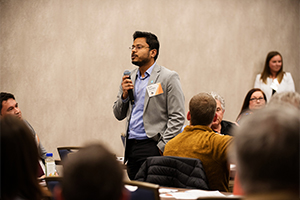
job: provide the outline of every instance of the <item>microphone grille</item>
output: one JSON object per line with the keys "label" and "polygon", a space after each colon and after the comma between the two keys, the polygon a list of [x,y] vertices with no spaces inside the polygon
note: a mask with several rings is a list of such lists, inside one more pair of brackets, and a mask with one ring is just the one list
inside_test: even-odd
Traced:
{"label": "microphone grille", "polygon": [[129,70],[125,70],[124,73],[124,75],[130,75],[130,71]]}

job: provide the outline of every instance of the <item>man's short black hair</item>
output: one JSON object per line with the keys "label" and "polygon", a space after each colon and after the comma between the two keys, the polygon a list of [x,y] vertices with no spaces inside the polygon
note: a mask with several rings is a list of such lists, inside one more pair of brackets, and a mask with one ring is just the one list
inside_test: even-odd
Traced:
{"label": "man's short black hair", "polygon": [[137,31],[133,34],[133,40],[135,40],[137,38],[146,38],[146,42],[149,46],[149,48],[150,50],[155,49],[157,50],[157,53],[155,57],[154,56],[154,60],[156,60],[159,54],[159,48],[160,46],[157,36],[149,32],[145,32]]}
{"label": "man's short black hair", "polygon": [[15,98],[13,94],[4,92],[1,92],[0,95],[0,102],[1,100],[0,108],[0,112],[1,114],[2,107],[2,103],[3,101],[7,101],[9,99],[14,99],[15,101]]}

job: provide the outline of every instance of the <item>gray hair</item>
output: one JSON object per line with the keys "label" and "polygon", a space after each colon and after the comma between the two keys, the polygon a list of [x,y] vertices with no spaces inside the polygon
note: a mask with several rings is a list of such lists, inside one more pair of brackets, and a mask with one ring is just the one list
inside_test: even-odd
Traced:
{"label": "gray hair", "polygon": [[290,106],[277,106],[272,105],[257,111],[248,117],[238,129],[235,129],[235,141],[232,152],[235,156],[238,171],[241,184],[246,194],[250,194],[262,192],[269,192],[281,190],[299,190],[299,139],[300,121],[299,110],[295,109]]}
{"label": "gray hair", "polygon": [[225,109],[225,102],[224,98],[215,92],[212,91],[208,93],[216,100],[220,101],[223,112]]}
{"label": "gray hair", "polygon": [[280,93],[275,93],[275,94],[270,100],[269,105],[276,104],[289,104],[293,106],[294,106],[300,110],[300,94],[296,92],[284,92]]}

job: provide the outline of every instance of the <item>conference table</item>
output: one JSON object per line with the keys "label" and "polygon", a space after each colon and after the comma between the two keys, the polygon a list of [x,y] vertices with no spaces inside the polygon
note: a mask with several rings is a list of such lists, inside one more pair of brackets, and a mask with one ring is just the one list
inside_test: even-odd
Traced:
{"label": "conference table", "polygon": [[[199,197],[233,197],[232,193],[221,192],[217,191],[211,191],[199,190],[180,188],[160,187],[159,189],[160,199],[163,200],[171,200],[182,199],[195,200]],[[231,179],[230,183],[230,187],[233,187],[233,180],[235,176],[235,165],[230,165],[230,179]],[[127,176],[126,177],[126,172],[123,174],[125,175],[124,180],[129,180]],[[127,167],[123,165],[125,172]],[[60,168],[58,171],[62,171]],[[61,164],[60,167],[62,168]]]}
{"label": "conference table", "polygon": [[[239,198],[238,196],[234,196],[232,193],[226,192],[212,191],[196,189],[179,188],[171,187],[160,186],[156,184],[146,183],[147,182],[132,181],[128,181],[124,180],[125,188],[130,191],[133,199],[138,199],[143,196],[153,194],[155,199],[156,200],[160,199],[161,200],[175,200],[180,199],[197,200],[198,198],[202,198],[206,199],[207,198]],[[141,189],[144,191],[142,191],[137,189]],[[145,199],[149,199],[148,197]]]}
{"label": "conference table", "polygon": [[[221,197],[221,198],[228,197],[234,198],[235,197],[240,198],[237,196],[233,196],[233,193],[215,191],[211,191],[195,189],[178,188],[170,187],[165,187],[156,185],[154,191],[153,188],[149,189],[157,198],[155,199],[158,199],[158,194],[160,198],[160,200],[174,200],[181,199],[192,200],[196,200],[200,197],[204,198]],[[57,183],[62,181],[62,177],[60,176],[54,176],[52,177],[45,177],[45,178],[47,185],[46,184],[41,182],[41,185],[48,188],[48,189],[52,194],[54,188]],[[125,186],[128,190],[132,192],[136,190],[138,188],[135,186],[128,186],[130,187],[134,187],[134,190],[130,190],[130,188],[128,188],[127,182],[125,182]],[[136,185],[135,181],[129,181],[129,183],[132,182]],[[140,185],[141,183],[145,185],[145,182],[139,182]],[[147,184],[149,185],[149,183],[146,183]]]}

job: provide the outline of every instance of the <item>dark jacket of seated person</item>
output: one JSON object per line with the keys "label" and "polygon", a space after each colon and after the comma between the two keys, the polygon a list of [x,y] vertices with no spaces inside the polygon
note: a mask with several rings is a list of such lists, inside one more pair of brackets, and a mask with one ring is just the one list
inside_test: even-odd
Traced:
{"label": "dark jacket of seated person", "polygon": [[234,123],[229,121],[223,120],[221,122],[221,134],[224,135],[228,135],[233,136],[232,132],[235,127],[236,127],[238,126]]}

